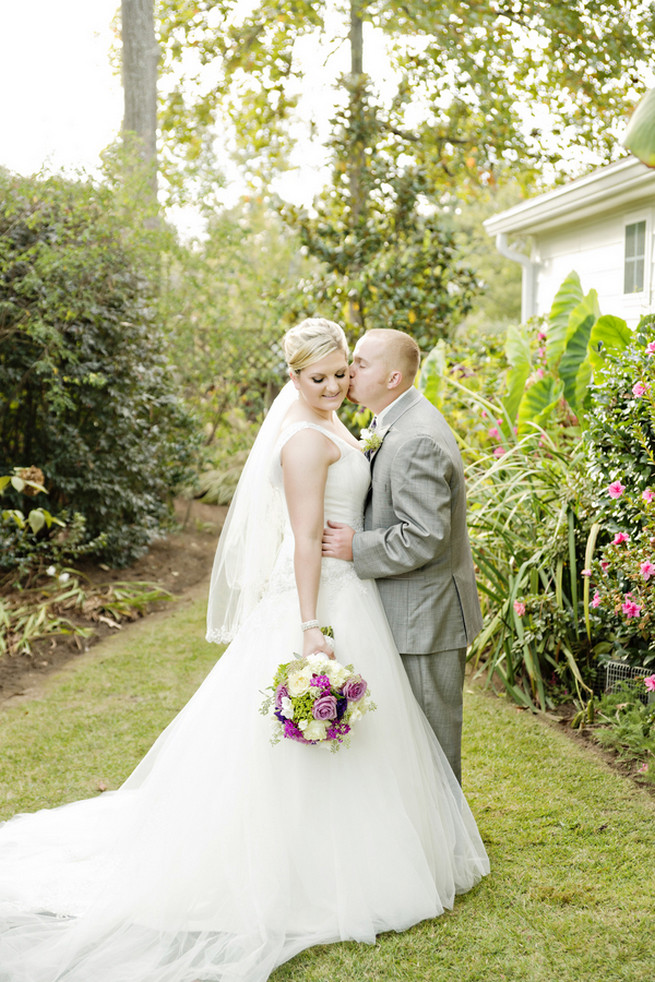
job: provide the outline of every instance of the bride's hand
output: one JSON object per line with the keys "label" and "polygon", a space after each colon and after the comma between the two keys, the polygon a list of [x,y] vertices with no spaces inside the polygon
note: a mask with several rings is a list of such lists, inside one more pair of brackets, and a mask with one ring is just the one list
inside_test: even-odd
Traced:
{"label": "bride's hand", "polygon": [[326,654],[329,658],[334,659],[334,651],[329,639],[326,638],[319,628],[313,628],[304,632],[303,637],[303,657],[316,653]]}

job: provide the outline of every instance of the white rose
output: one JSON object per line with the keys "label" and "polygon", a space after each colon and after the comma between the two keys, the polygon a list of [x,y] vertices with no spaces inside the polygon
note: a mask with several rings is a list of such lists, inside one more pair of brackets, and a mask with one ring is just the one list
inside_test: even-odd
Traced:
{"label": "white rose", "polygon": [[313,741],[314,740],[321,740],[325,739],[327,728],[327,723],[323,721],[311,720],[304,729],[303,732],[305,739]]}
{"label": "white rose", "polygon": [[290,698],[286,697],[282,697],[280,711],[283,716],[287,719],[291,719],[294,713],[293,704]]}
{"label": "white rose", "polygon": [[331,682],[336,686],[340,686],[344,684],[350,676],[351,673],[343,666],[339,663],[332,660],[326,668],[326,673]]}
{"label": "white rose", "polygon": [[288,693],[292,696],[300,696],[304,695],[308,692],[310,687],[311,671],[308,674],[307,670],[303,670],[294,673],[289,676],[287,684]]}
{"label": "white rose", "polygon": [[318,651],[307,656],[306,661],[311,667],[314,672],[323,668],[328,664],[330,660],[326,658],[327,657]]}
{"label": "white rose", "polygon": [[356,722],[362,718],[363,714],[356,703],[351,710],[348,716],[348,722]]}

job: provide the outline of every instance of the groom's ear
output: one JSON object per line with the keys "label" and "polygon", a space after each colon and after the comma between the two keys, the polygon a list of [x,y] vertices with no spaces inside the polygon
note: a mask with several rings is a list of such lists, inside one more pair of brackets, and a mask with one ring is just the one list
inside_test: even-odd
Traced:
{"label": "groom's ear", "polygon": [[396,388],[402,383],[403,379],[402,373],[398,370],[393,370],[390,374],[388,378],[388,388]]}

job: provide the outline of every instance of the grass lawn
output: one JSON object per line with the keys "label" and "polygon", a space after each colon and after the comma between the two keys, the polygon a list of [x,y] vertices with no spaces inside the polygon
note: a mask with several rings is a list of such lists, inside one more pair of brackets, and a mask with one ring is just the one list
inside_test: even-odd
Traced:
{"label": "grass lawn", "polygon": [[[501,701],[474,690],[466,692],[464,784],[491,859],[492,873],[473,892],[458,899],[454,911],[400,935],[382,935],[374,947],[350,943],[310,949],[276,971],[271,982],[545,982],[653,982],[655,978],[655,880],[653,876],[655,800],[560,733]],[[216,658],[217,648],[203,641],[205,590],[165,612],[151,616],[98,646],[63,673],[49,679],[36,697],[7,706],[0,714],[0,818],[98,793],[100,789],[117,787],[202,680]]]}

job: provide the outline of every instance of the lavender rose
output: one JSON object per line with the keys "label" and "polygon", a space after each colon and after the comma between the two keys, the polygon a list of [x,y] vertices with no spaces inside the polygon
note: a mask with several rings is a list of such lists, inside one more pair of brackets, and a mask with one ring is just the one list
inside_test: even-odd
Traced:
{"label": "lavender rose", "polygon": [[323,695],[314,702],[312,709],[312,713],[315,719],[321,721],[330,720],[335,718],[337,713],[337,702],[335,697],[331,695]]}
{"label": "lavender rose", "polygon": [[346,682],[342,690],[342,694],[350,701],[358,701],[363,697],[367,690],[368,686],[366,681],[360,676],[354,676]]}
{"label": "lavender rose", "polygon": [[289,697],[289,693],[286,686],[284,684],[280,684],[277,688],[275,694],[275,708],[280,711],[282,707],[282,700]]}

